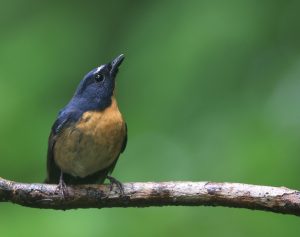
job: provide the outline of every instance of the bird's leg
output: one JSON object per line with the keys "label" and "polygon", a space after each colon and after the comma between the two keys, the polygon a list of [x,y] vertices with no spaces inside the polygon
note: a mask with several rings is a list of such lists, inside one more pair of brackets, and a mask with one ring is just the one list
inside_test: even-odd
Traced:
{"label": "bird's leg", "polygon": [[110,182],[110,191],[112,191],[114,183],[116,186],[117,186],[120,192],[121,197],[122,196],[125,196],[124,189],[122,183],[113,177],[108,175],[107,174],[107,178]]}
{"label": "bird's leg", "polygon": [[57,187],[57,190],[61,192],[62,198],[66,198],[65,197],[67,194],[67,186],[63,179],[63,173],[61,170],[59,181],[59,183]]}

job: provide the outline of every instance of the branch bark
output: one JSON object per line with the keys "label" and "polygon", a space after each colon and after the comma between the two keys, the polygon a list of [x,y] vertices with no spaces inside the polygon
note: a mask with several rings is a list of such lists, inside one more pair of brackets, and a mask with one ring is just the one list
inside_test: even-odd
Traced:
{"label": "branch bark", "polygon": [[290,189],[283,187],[275,187],[233,183],[197,182],[169,182],[123,183],[124,195],[121,196],[117,187],[110,188],[110,185],[86,185],[68,186],[64,198],[56,185],[18,183],[0,178],[0,202],[10,202],[29,207],[66,210],[68,209],[85,208],[132,207],[171,206],[220,206],[253,209],[300,216],[300,191]]}

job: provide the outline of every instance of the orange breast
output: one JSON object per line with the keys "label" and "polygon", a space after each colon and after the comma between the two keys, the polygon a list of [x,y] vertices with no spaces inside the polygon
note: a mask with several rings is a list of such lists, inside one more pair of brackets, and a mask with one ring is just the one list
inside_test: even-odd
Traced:
{"label": "orange breast", "polygon": [[66,128],[59,137],[55,145],[54,158],[57,165],[66,173],[83,178],[98,171],[108,168],[115,160],[118,156],[122,147],[126,132],[125,123],[119,110],[115,99],[113,97],[111,106],[103,111],[93,111],[85,112],[80,120],[76,123],[74,127]]}

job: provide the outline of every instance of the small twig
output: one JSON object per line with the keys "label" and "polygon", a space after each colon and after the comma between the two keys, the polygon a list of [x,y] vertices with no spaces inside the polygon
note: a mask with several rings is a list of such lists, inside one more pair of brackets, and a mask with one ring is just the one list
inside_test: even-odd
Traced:
{"label": "small twig", "polygon": [[300,217],[300,192],[283,187],[274,187],[234,183],[194,182],[167,182],[127,183],[123,184],[124,188],[124,195],[119,195],[119,189],[116,187],[111,190],[109,185],[89,185],[67,186],[67,196],[63,197],[57,190],[57,185],[35,184],[27,184],[10,181],[0,178],[0,202],[10,202],[25,206],[39,208],[58,209],[63,210],[81,208],[130,207],[171,206],[220,206],[244,208],[296,215]]}

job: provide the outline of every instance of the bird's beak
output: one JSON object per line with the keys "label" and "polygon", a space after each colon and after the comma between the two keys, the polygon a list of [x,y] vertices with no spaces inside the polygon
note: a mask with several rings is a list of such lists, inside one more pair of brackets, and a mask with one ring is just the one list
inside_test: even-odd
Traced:
{"label": "bird's beak", "polygon": [[111,67],[110,72],[111,76],[115,76],[118,71],[118,69],[124,59],[125,58],[123,54],[121,54],[109,63]]}

